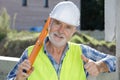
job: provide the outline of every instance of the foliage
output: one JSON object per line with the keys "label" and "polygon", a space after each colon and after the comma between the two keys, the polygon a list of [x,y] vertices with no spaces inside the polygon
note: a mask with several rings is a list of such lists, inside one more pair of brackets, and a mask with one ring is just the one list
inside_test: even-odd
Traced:
{"label": "foliage", "polygon": [[[20,57],[20,56],[22,53],[28,46],[33,45],[35,44],[37,37],[38,39],[39,33],[28,32],[26,31],[19,32],[13,31],[15,32],[10,32],[7,37],[8,38],[6,38],[0,42],[0,55],[3,56],[19,57]],[[70,41],[73,42],[80,44],[85,44],[97,49],[97,50],[107,53],[114,55],[115,55],[115,42],[109,43],[111,42],[99,41],[89,36],[84,34],[80,34],[79,32],[76,32]]]}
{"label": "foliage", "polygon": [[77,31],[70,41],[73,42],[80,44],[83,44],[88,45],[98,50],[107,54],[115,55],[116,48],[116,44],[113,40],[113,42],[107,42],[103,40],[96,40],[96,39],[85,34],[81,34],[78,32]]}
{"label": "foliage", "polygon": [[7,34],[10,30],[10,17],[7,12],[5,8],[4,7],[1,11],[0,18],[0,41],[7,36]]}
{"label": "foliage", "polygon": [[73,37],[72,36],[71,42],[79,43],[86,44],[90,44],[96,46],[100,46],[104,45],[108,47],[109,49],[113,44],[115,46],[116,45],[114,41],[112,42],[107,42],[103,40],[98,40],[85,34],[81,34],[78,32],[77,31]]}
{"label": "foliage", "polygon": [[0,44],[0,55],[3,56],[19,57],[20,57],[22,53],[25,49],[26,48],[31,45],[35,44],[35,42],[39,34],[38,33],[34,33],[25,31],[17,32],[18,31],[13,31],[9,33],[6,38],[1,41]]}
{"label": "foliage", "polygon": [[12,41],[18,40],[22,40],[22,41],[30,39],[34,39],[34,38],[38,37],[39,33],[30,32],[26,31],[21,31],[19,32],[15,31],[11,31],[13,32],[9,32],[8,36],[7,34],[7,39],[10,40],[14,40]]}

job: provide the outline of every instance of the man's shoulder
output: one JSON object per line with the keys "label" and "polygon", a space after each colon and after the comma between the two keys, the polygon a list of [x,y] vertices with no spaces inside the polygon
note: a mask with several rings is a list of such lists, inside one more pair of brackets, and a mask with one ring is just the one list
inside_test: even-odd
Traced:
{"label": "man's shoulder", "polygon": [[26,48],[28,50],[33,48],[35,46],[33,45],[29,46]]}
{"label": "man's shoulder", "polygon": [[26,49],[28,52],[28,54],[31,53],[32,49],[33,51],[34,45],[30,45],[32,46],[28,46]]}
{"label": "man's shoulder", "polygon": [[86,49],[91,48],[87,45],[78,43],[72,42],[68,42],[68,44],[74,46],[78,46],[82,48],[82,49]]}
{"label": "man's shoulder", "polygon": [[72,42],[68,42],[69,45],[81,46],[83,44]]}
{"label": "man's shoulder", "polygon": [[76,43],[72,42],[68,42],[68,45],[71,46],[76,47],[80,47],[81,44]]}

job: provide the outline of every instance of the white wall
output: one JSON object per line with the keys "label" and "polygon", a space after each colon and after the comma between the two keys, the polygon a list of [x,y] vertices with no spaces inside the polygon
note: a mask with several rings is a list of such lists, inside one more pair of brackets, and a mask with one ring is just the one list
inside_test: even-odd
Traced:
{"label": "white wall", "polygon": [[116,14],[116,0],[104,0],[105,2],[105,40],[108,41],[112,41],[115,37],[115,32],[116,20],[116,16],[115,18]]}
{"label": "white wall", "polygon": [[116,0],[116,55],[118,60],[117,65],[117,79],[115,80],[120,80],[120,0]]}
{"label": "white wall", "polygon": [[19,59],[20,58],[7,57],[0,56],[0,80],[5,80],[8,73],[13,67]]}

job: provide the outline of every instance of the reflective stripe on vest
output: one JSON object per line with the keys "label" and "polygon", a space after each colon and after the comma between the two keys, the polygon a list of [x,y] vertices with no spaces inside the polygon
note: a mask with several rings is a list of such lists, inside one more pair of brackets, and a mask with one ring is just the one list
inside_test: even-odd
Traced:
{"label": "reflective stripe on vest", "polygon": [[[82,54],[81,50],[80,45],[75,44],[73,43],[69,43],[69,49],[66,53],[66,56],[64,58],[61,69],[60,73],[60,77],[58,77],[56,72],[54,68],[46,54],[44,52],[43,46],[39,53],[33,65],[34,69],[34,70],[30,76],[29,76],[28,80],[86,80],[86,76],[84,71],[83,62],[81,59],[80,55]],[[29,46],[31,47],[28,47],[28,54],[29,56],[33,48],[33,46]]]}

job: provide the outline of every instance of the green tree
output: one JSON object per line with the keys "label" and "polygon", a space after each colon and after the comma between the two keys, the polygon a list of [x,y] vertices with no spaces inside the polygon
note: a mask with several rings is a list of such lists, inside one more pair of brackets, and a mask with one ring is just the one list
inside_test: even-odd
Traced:
{"label": "green tree", "polygon": [[10,30],[10,16],[8,14],[6,9],[5,8],[1,8],[3,9],[0,11],[1,12],[0,17],[0,42],[5,36],[6,38],[7,34]]}

